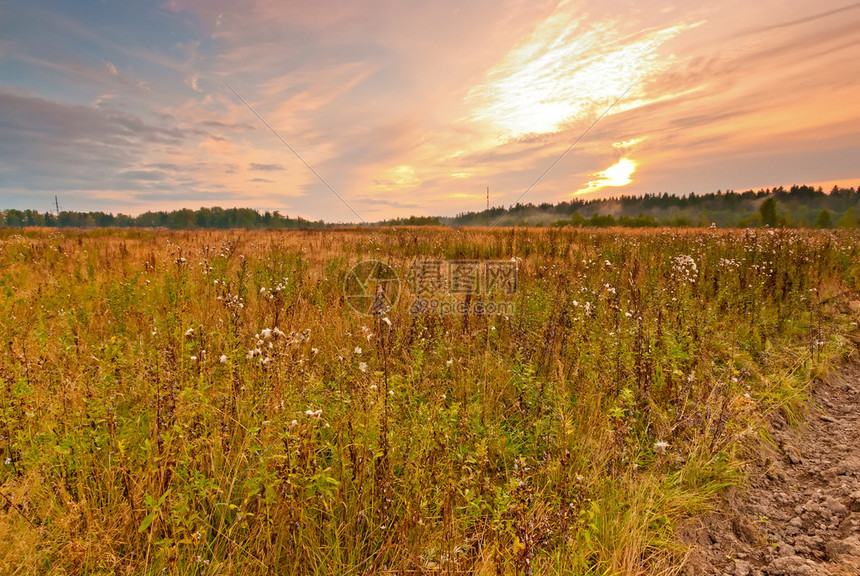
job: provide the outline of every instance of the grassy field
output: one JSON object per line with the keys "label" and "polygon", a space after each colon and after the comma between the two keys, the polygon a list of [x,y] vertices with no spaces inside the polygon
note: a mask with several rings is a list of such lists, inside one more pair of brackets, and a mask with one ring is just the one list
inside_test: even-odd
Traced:
{"label": "grassy field", "polygon": [[[221,232],[0,230],[0,574],[599,574],[677,573],[687,551],[675,535],[681,522],[708,509],[720,489],[741,479],[745,450],[760,439],[763,419],[777,409],[797,419],[812,380],[833,368],[852,347],[858,316],[850,307],[860,283],[860,232],[765,231],[461,230],[406,229],[369,231]],[[519,265],[514,314],[410,314],[407,292],[383,317],[359,316],[344,301],[344,280],[354,263],[373,259],[390,264],[403,279],[415,259],[513,260]]]}

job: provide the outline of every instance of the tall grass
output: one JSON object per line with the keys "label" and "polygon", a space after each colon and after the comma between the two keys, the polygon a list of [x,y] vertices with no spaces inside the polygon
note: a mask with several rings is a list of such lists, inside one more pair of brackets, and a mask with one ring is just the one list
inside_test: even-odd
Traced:
{"label": "tall grass", "polygon": [[[850,348],[846,336],[857,328],[846,303],[857,288],[860,271],[857,233],[681,231],[638,232],[506,229],[489,232],[421,228],[385,231],[289,232],[0,232],[0,460],[0,574],[376,574],[380,573],[575,574],[676,573],[687,553],[674,534],[679,521],[706,509],[721,488],[738,480],[745,439],[756,437],[765,416],[778,409],[796,418],[811,382]],[[404,277],[414,258],[521,259],[515,315],[410,316],[406,296],[383,319],[358,316],[345,304],[343,277],[355,262],[371,258],[389,263]]]}

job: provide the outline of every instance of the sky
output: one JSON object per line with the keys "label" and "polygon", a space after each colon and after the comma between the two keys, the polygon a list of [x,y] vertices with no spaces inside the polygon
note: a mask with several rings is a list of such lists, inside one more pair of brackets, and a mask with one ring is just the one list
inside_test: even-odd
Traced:
{"label": "sky", "polygon": [[61,210],[138,213],[206,206],[247,207],[330,222],[369,221],[414,215],[452,215],[486,208],[488,186],[492,206],[650,193],[687,194],[805,184],[860,187],[860,2],[789,0],[700,1],[450,0],[277,1],[273,0],[4,0],[0,5],[0,208],[51,210],[57,195]]}

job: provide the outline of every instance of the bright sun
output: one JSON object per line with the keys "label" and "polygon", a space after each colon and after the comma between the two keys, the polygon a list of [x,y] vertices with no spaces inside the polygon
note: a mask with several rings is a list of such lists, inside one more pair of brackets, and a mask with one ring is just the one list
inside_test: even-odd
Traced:
{"label": "bright sun", "polygon": [[577,191],[576,194],[582,194],[595,191],[605,187],[617,187],[624,186],[632,182],[631,176],[637,168],[637,164],[634,160],[627,158],[622,158],[619,162],[602,171],[593,174],[599,178],[591,181],[587,185],[587,186]]}

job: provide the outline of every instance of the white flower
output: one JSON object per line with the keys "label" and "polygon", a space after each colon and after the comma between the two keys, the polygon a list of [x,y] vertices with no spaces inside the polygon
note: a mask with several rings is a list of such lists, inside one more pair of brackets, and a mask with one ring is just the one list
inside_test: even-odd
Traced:
{"label": "white flower", "polygon": [[195,361],[197,360],[197,356],[196,355],[192,355],[191,357],[190,355],[190,359],[191,361]]}
{"label": "white flower", "polygon": [[188,337],[192,337],[194,334],[194,329],[192,328],[190,328],[185,332],[185,336]]}
{"label": "white flower", "polygon": [[390,327],[392,324],[392,323],[388,317],[383,317],[382,320],[384,322]]}
{"label": "white flower", "polygon": [[366,372],[367,370],[367,364],[366,362],[362,362],[358,365],[358,369],[362,372]]}
{"label": "white flower", "polygon": [[369,388],[372,391],[376,391],[378,388],[376,384],[372,384]]}
{"label": "white flower", "polygon": [[228,358],[227,356],[222,354],[219,358],[219,362],[222,364],[224,364],[227,362]]}
{"label": "white flower", "polygon": [[292,420],[290,424],[290,428],[294,427],[294,426],[298,425],[298,421],[294,419],[295,420]]}
{"label": "white flower", "polygon": [[272,334],[272,330],[268,328],[264,328],[266,329],[261,330],[261,335],[263,339],[267,339],[271,338]]}
{"label": "white flower", "polygon": [[660,453],[664,453],[667,448],[669,448],[669,443],[668,443],[664,441],[657,441],[654,445],[654,451]]}
{"label": "white flower", "polygon": [[319,351],[318,348],[312,348],[311,350],[312,354],[316,355]]}
{"label": "white flower", "polygon": [[362,354],[362,348],[358,346],[356,346],[354,350],[354,352],[357,356],[358,355]]}
{"label": "white flower", "polygon": [[453,364],[453,360],[450,359],[446,361],[446,366],[451,366]]}

